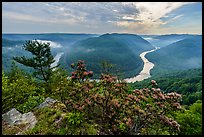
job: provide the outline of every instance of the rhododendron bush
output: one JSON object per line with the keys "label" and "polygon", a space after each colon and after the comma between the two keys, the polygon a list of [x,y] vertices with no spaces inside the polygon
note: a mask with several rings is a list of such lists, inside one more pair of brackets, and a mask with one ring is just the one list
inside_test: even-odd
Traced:
{"label": "rhododendron bush", "polygon": [[71,64],[71,66],[74,70],[71,77],[72,82],[76,85],[69,94],[69,99],[66,100],[65,103],[69,111],[76,111],[83,112],[85,119],[93,122],[99,124],[99,134],[145,134],[145,130],[150,130],[152,126],[156,126],[163,125],[160,127],[163,127],[174,133],[179,132],[179,124],[172,118],[168,115],[173,111],[181,109],[180,103],[181,99],[181,95],[176,93],[170,93],[166,94],[161,91],[157,86],[156,81],[152,80],[151,83],[153,88],[136,89],[133,91],[129,91],[129,87],[127,85],[124,81],[119,81],[116,76],[106,74],[102,74],[99,82],[89,80],[93,75],[93,71],[87,71],[83,61],[81,60],[75,64]]}

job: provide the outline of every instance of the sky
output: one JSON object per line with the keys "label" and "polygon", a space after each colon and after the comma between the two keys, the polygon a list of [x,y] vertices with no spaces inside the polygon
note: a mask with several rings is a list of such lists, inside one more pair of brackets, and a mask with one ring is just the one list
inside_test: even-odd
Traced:
{"label": "sky", "polygon": [[93,34],[116,33],[147,34],[194,34],[202,34],[202,2],[2,2],[2,33],[72,33],[89,33]]}

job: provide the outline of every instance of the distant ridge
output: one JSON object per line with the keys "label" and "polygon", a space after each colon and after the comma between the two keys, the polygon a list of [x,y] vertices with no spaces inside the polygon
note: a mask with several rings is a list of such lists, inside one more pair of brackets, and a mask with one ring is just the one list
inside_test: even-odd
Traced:
{"label": "distant ridge", "polygon": [[155,67],[152,71],[152,73],[161,71],[180,70],[185,70],[189,69],[198,68],[202,67],[202,36],[200,35],[195,35],[197,36],[193,36],[185,38],[179,41],[173,43],[154,52],[149,54],[146,56],[151,62],[155,63]]}

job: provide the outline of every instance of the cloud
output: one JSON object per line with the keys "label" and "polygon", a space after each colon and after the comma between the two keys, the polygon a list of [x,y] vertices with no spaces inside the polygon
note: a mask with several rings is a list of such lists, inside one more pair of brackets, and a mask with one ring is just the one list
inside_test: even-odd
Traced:
{"label": "cloud", "polygon": [[[117,25],[123,27],[125,27],[132,30],[132,32],[139,33],[148,33],[152,32],[157,29],[162,25],[169,23],[168,21],[162,21],[161,18],[168,17],[168,14],[182,6],[187,4],[191,4],[192,3],[184,2],[134,2],[136,3],[132,3],[138,9],[139,13],[136,17],[128,17],[128,19],[130,19],[133,21],[127,21],[121,20],[115,23]],[[184,15],[178,15],[170,20],[170,21],[174,21],[183,16]],[[131,3],[126,2],[125,1],[124,5],[128,5]],[[123,17],[123,19],[126,18],[127,18],[127,17]],[[137,22],[132,22],[135,20]]]}
{"label": "cloud", "polygon": [[184,15],[182,14],[180,15],[178,15],[172,18],[172,21],[174,21],[182,17]]}
{"label": "cloud", "polygon": [[[117,31],[123,31],[135,33],[149,33],[153,32],[161,26],[168,23],[176,20],[180,18],[185,15],[180,14],[173,17],[169,17],[169,14],[173,11],[187,4],[192,4],[188,2],[17,2],[13,2],[9,3],[3,2],[3,9],[2,11],[3,19],[9,19],[13,21],[32,23],[40,24],[45,23],[60,25],[63,25],[69,28],[81,28],[82,30],[86,30],[91,28],[94,30],[102,30],[106,29],[113,28]],[[168,20],[162,20],[162,18],[168,18]]]}

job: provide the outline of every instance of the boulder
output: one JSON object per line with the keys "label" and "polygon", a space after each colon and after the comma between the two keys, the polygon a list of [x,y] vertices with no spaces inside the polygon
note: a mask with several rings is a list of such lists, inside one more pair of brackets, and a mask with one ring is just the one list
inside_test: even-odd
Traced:
{"label": "boulder", "polygon": [[[26,124],[26,126],[27,127],[23,128],[23,132],[29,129],[32,129],[35,125],[37,123],[37,119],[36,118],[32,112],[27,112],[29,113],[22,114],[14,108],[12,109],[6,113],[2,115],[2,120],[12,126],[15,125]],[[18,132],[20,133],[17,133],[17,135],[22,134],[22,132]]]}
{"label": "boulder", "polygon": [[22,119],[20,118],[22,118],[22,114],[14,108],[12,109],[6,113],[2,115],[2,120],[6,122],[11,125],[16,125],[22,123]]}
{"label": "boulder", "polygon": [[30,129],[34,127],[37,122],[36,118],[32,112],[29,112],[22,115],[22,120],[27,122],[28,123],[28,127],[27,125],[26,129]]}
{"label": "boulder", "polygon": [[49,97],[45,99],[45,101],[35,108],[42,108],[47,107],[55,103],[56,102],[58,101],[53,99]]}

